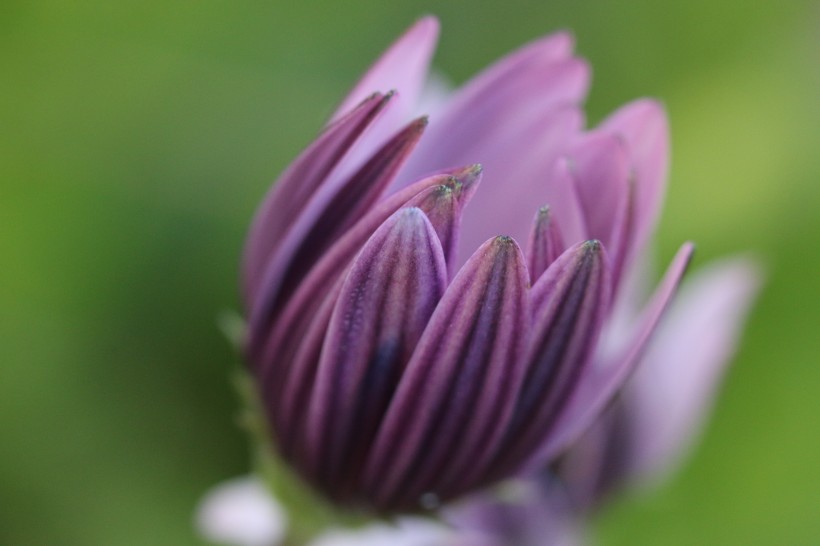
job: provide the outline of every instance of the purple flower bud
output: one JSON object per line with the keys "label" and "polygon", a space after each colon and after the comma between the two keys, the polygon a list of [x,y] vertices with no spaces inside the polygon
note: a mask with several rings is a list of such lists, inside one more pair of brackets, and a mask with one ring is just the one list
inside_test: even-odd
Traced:
{"label": "purple flower bud", "polygon": [[311,484],[335,502],[386,512],[413,511],[445,502],[529,468],[542,468],[557,457],[595,420],[627,378],[676,288],[692,252],[691,244],[683,247],[644,313],[612,344],[613,308],[622,300],[624,279],[655,227],[665,185],[668,139],[664,110],[654,101],[642,100],[622,108],[594,130],[584,130],[581,106],[588,88],[589,65],[572,54],[572,37],[562,33],[535,41],[492,66],[446,97],[439,97],[428,123],[419,103],[438,32],[438,22],[427,17],[416,24],[379,59],[342,104],[326,128],[281,176],[257,212],[244,250],[242,285],[249,330],[245,348],[278,451]]}

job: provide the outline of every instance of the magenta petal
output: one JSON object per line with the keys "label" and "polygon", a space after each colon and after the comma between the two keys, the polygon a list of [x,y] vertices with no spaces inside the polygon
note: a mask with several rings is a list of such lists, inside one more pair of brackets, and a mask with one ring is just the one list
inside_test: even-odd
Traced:
{"label": "magenta petal", "polygon": [[580,103],[586,93],[589,75],[587,66],[581,60],[569,58],[572,42],[568,34],[560,33],[534,42],[505,57],[483,71],[454,93],[441,118],[432,126],[428,141],[418,155],[421,163],[410,166],[423,171],[447,166],[458,160],[457,156],[470,149],[472,140],[478,137],[485,138],[487,130],[494,130],[497,123],[505,122],[515,115],[530,113],[537,106],[549,108]]}
{"label": "magenta petal", "polygon": [[356,479],[364,457],[404,369],[447,284],[446,268],[440,243],[431,223],[419,208],[405,208],[392,215],[368,241],[353,263],[340,292],[325,339],[314,387],[308,425],[308,464],[315,468],[319,480],[339,495]]}
{"label": "magenta petal", "polygon": [[553,220],[560,228],[563,241],[566,246],[571,246],[590,240],[586,216],[583,209],[575,178],[572,171],[572,164],[569,158],[561,157],[551,165],[549,176],[545,185],[545,198],[551,209]]}
{"label": "magenta petal", "polygon": [[689,263],[693,250],[693,245],[687,243],[678,252],[651,300],[641,314],[638,324],[625,347],[615,358],[602,359],[598,358],[587,369],[581,378],[575,392],[563,411],[558,416],[549,439],[531,460],[535,467],[542,467],[566,449],[588,428],[611,400],[627,379],[646,346],[662,315],[676,292],[681,279]]}
{"label": "magenta petal", "polygon": [[631,472],[644,477],[657,477],[669,470],[687,452],[712,405],[712,400],[724,371],[736,346],[742,325],[760,283],[758,268],[747,260],[734,259],[711,265],[687,280],[652,339],[634,374],[627,384],[622,399],[633,419],[630,435],[633,445],[630,461]]}
{"label": "magenta petal", "polygon": [[583,213],[586,232],[585,238],[600,240],[607,250],[612,273],[612,281],[617,285],[623,267],[631,232],[631,212],[632,194],[630,190],[631,164],[625,145],[619,137],[603,132],[588,133],[568,151],[569,169],[577,197]]}
{"label": "magenta petal", "polygon": [[635,172],[634,237],[633,247],[639,252],[654,229],[660,212],[665,190],[669,159],[669,130],[665,110],[659,102],[649,99],[641,99],[622,107],[601,124],[601,130],[615,134],[624,139]]}
{"label": "magenta petal", "polygon": [[426,119],[422,118],[410,124],[384,145],[353,175],[343,182],[334,185],[328,184],[317,190],[289,230],[281,244],[267,264],[261,286],[251,313],[250,330],[251,351],[255,350],[260,331],[265,332],[277,313],[324,251],[368,209],[376,202],[418,141],[426,125]]}
{"label": "magenta petal", "polygon": [[436,18],[428,16],[419,20],[388,48],[360,80],[338,108],[332,119],[337,120],[367,96],[376,91],[385,92],[396,89],[402,97],[405,104],[409,107],[416,103],[423,87],[435,48],[439,32],[439,25]]}
{"label": "magenta petal", "polygon": [[522,375],[523,355],[528,337],[527,272],[520,250],[514,241],[506,237],[497,237],[484,244],[461,269],[436,309],[407,367],[380,429],[365,469],[364,482],[368,497],[380,508],[416,507],[423,493],[446,499],[458,491],[438,489],[442,482],[454,478],[449,468],[461,466],[468,459],[477,466],[483,466],[500,440],[513,406]]}
{"label": "magenta petal", "polygon": [[553,219],[548,206],[544,206],[539,209],[535,216],[527,247],[528,268],[530,275],[531,283],[535,283],[546,269],[564,252],[564,244],[557,224]]}
{"label": "magenta petal", "polygon": [[527,370],[522,390],[519,394],[514,417],[510,424],[499,460],[498,467],[507,471],[517,470],[518,466],[543,443],[553,430],[556,418],[575,391],[589,363],[609,306],[610,292],[609,271],[601,242],[590,241],[573,246],[551,265],[530,291],[533,313],[533,327],[527,354]]}
{"label": "magenta petal", "polygon": [[325,130],[288,168],[271,188],[255,216],[244,248],[243,265],[243,290],[246,306],[249,310],[256,301],[263,275],[269,261],[289,229],[315,192],[327,179],[365,130],[383,109],[388,99],[379,93],[369,97],[350,113]]}
{"label": "magenta petal", "polygon": [[280,451],[309,476],[312,469],[306,467],[306,422],[313,388],[323,343],[342,284],[342,279],[335,279],[333,283],[314,298],[312,308],[306,310],[293,325],[293,329],[287,331],[287,339],[281,340],[278,346],[282,351],[275,356],[278,366],[270,366],[262,370],[259,381],[264,405],[269,414]]}

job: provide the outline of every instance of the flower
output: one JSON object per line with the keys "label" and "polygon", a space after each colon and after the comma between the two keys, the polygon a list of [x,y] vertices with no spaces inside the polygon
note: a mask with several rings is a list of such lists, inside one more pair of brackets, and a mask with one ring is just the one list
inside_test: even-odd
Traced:
{"label": "flower", "polygon": [[[627,326],[613,319],[635,264],[655,226],[664,190],[668,154],[667,117],[658,102],[645,99],[624,106],[595,128],[585,131],[581,106],[590,79],[587,64],[572,54],[572,38],[564,32],[538,40],[510,55],[445,97],[421,93],[439,28],[434,18],[420,20],[383,54],[347,97],[317,139],[283,173],[257,212],[244,249],[242,286],[249,325],[245,349],[279,453],[308,482],[335,502],[389,513],[430,508],[527,469],[540,468],[556,458],[592,423],[626,379],[675,291],[693,250],[684,244],[647,306]],[[431,118],[413,116],[426,110]]]}

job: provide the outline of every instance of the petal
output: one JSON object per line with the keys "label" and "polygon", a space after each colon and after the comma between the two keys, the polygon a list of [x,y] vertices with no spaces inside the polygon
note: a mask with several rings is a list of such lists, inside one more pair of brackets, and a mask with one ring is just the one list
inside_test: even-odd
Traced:
{"label": "petal", "polygon": [[669,130],[665,110],[659,102],[649,99],[641,99],[626,105],[617,111],[601,124],[601,130],[623,138],[630,156],[635,175],[635,194],[634,212],[635,218],[633,252],[639,252],[654,230],[660,211],[665,191],[669,159]]}
{"label": "petal", "polygon": [[528,257],[528,269],[530,273],[531,283],[535,283],[546,269],[553,263],[564,250],[564,245],[558,225],[552,218],[549,207],[545,206],[539,209],[535,216],[528,241],[526,256]]}
{"label": "petal", "polygon": [[591,427],[551,466],[551,470],[561,481],[577,512],[588,513],[605,502],[608,494],[615,492],[621,487],[630,462],[629,435],[629,419],[618,399],[602,413]]}
{"label": "petal", "polygon": [[627,379],[646,346],[662,315],[675,294],[680,281],[690,261],[694,246],[687,242],[678,252],[651,300],[643,310],[637,326],[632,333],[626,346],[616,357],[604,359],[596,358],[592,365],[587,367],[568,403],[557,417],[551,436],[531,461],[533,468],[542,468],[572,444],[594,421],[612,399]]}
{"label": "petal", "polygon": [[251,227],[244,250],[243,263],[243,289],[246,307],[250,309],[257,295],[266,266],[288,230],[302,211],[316,190],[324,183],[365,130],[383,109],[389,99],[381,94],[374,94],[362,102],[357,108],[328,128],[293,162],[272,187],[256,214]]}
{"label": "petal", "polygon": [[548,181],[545,185],[545,198],[550,205],[553,214],[554,220],[560,227],[564,243],[571,246],[590,240],[586,216],[582,204],[570,159],[562,156],[551,165]]}
{"label": "petal", "polygon": [[407,105],[412,107],[417,101],[423,87],[429,67],[430,61],[435,50],[439,32],[439,24],[435,17],[428,16],[419,20],[388,48],[360,80],[338,108],[332,118],[333,121],[339,119],[363,99],[375,91],[383,91],[396,90],[401,94]]}
{"label": "petal", "polygon": [[344,497],[344,486],[356,480],[365,454],[397,385],[402,372],[446,287],[447,277],[443,252],[434,228],[420,208],[403,208],[388,219],[371,237],[353,263],[340,291],[325,339],[317,375],[315,380],[308,424],[308,464],[314,467],[325,489]]}
{"label": "petal", "polygon": [[427,121],[423,118],[410,124],[382,147],[376,154],[351,177],[336,184],[326,184],[318,189],[289,229],[287,234],[267,265],[260,288],[251,311],[249,344],[253,352],[263,338],[259,334],[265,331],[296,287],[330,244],[352,225],[354,221],[378,199],[419,139]]}
{"label": "petal", "polygon": [[231,544],[237,546],[269,546],[278,543],[284,536],[287,524],[285,512],[266,489],[263,483],[256,476],[243,476],[219,484],[206,493],[198,508],[196,517],[198,530],[207,540],[223,544]]}
{"label": "petal", "polygon": [[[505,132],[530,126],[534,117],[542,117],[552,110],[580,104],[585,94],[588,78],[588,66],[577,58],[558,61],[538,59],[538,61],[516,66],[503,78],[486,82],[480,77],[455,93],[444,109],[440,118],[432,120],[429,134],[410,163],[404,176],[411,178],[418,174],[464,162],[464,158],[479,154],[485,167],[495,162],[491,159],[505,160],[493,147],[501,141],[497,138],[500,128]],[[506,159],[510,163],[529,152],[519,149],[518,158]]]}
{"label": "petal", "polygon": [[496,124],[510,119],[512,115],[530,112],[534,105],[554,106],[580,103],[585,94],[588,82],[588,69],[582,61],[570,58],[571,38],[564,32],[534,42],[505,57],[486,69],[453,94],[440,119],[434,120],[431,131],[416,163],[411,164],[407,169],[422,172],[451,165],[453,161],[457,164],[460,160],[452,158],[470,150],[472,140],[494,130]]}
{"label": "petal", "polygon": [[597,241],[589,241],[570,248],[553,264],[533,287],[530,295],[533,311],[532,335],[527,354],[526,375],[513,418],[497,461],[495,471],[513,472],[548,438],[555,424],[556,418],[573,394],[589,363],[609,306],[609,271],[602,245]]}
{"label": "petal", "polygon": [[437,486],[451,474],[447,469],[468,457],[480,466],[498,442],[510,415],[521,378],[523,355],[527,338],[529,313],[526,296],[527,272],[520,250],[514,241],[506,237],[497,237],[484,244],[459,272],[434,313],[403,376],[380,429],[365,469],[364,484],[368,497],[381,509],[418,507],[420,499],[449,498],[455,491],[438,490]]}
{"label": "petal", "polygon": [[629,186],[631,173],[630,159],[622,140],[610,134],[598,132],[587,134],[568,151],[570,171],[585,220],[587,238],[600,240],[607,249],[613,275],[613,282],[617,283],[623,262],[629,224],[630,190]]}
{"label": "petal", "polygon": [[724,371],[736,347],[743,322],[760,284],[759,268],[748,260],[737,259],[712,265],[687,281],[658,329],[625,390],[623,398],[632,419],[633,454],[630,458],[633,472],[646,477],[657,477],[670,469],[685,453],[703,424]]}
{"label": "petal", "polygon": [[361,528],[329,530],[310,542],[307,546],[457,546],[468,546],[455,538],[451,529],[428,518],[420,518],[403,517],[394,519],[389,523],[372,523]]}

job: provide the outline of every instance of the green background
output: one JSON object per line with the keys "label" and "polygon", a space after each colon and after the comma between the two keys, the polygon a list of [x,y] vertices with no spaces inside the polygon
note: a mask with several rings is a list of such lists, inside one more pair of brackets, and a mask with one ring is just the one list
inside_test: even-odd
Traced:
{"label": "green background", "polygon": [[656,493],[617,502],[596,524],[598,544],[806,544],[820,542],[818,408],[820,372],[817,347],[820,251],[820,114],[820,6],[812,2],[783,1],[593,2],[341,2],[157,1],[125,2],[4,0],[0,5],[0,545],[197,545],[191,525],[193,506],[208,485],[246,470],[247,444],[233,423],[236,401],[228,380],[233,355],[215,325],[219,311],[237,307],[237,260],[247,224],[267,185],[314,135],[347,88],[384,46],[421,14],[438,13],[444,27],[436,65],[457,83],[521,43],[558,28],[573,29],[580,53],[592,61],[595,76],[588,109],[593,122],[631,98],[647,95],[663,98],[670,112],[673,135],[673,174],[659,240],[659,256],[667,260],[681,241],[692,238],[700,245],[696,266],[721,255],[751,250],[763,259],[769,277],[701,448],[677,477]]}

